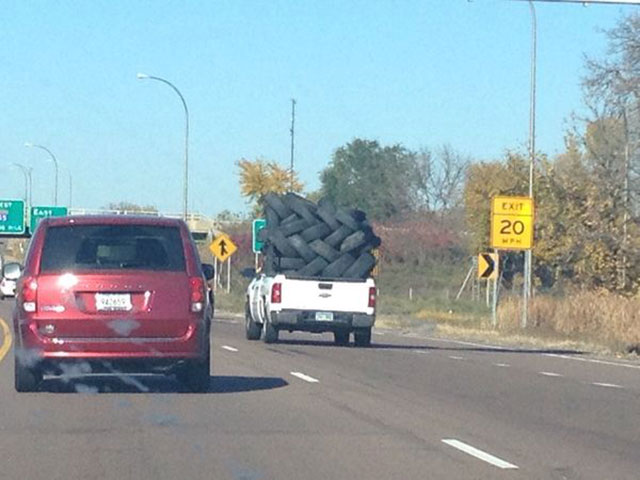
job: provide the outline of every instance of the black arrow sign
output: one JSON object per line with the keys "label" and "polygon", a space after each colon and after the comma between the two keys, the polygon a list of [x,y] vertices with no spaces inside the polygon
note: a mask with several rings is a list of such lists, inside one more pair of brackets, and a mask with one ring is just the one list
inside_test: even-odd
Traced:
{"label": "black arrow sign", "polygon": [[494,259],[492,255],[487,253],[480,254],[486,263],[486,267],[485,270],[480,273],[480,278],[490,278],[492,275],[495,269],[495,264]]}
{"label": "black arrow sign", "polygon": [[226,256],[228,252],[227,249],[227,244],[225,240],[223,240],[219,242],[220,247],[220,256],[224,257],[225,256]]}

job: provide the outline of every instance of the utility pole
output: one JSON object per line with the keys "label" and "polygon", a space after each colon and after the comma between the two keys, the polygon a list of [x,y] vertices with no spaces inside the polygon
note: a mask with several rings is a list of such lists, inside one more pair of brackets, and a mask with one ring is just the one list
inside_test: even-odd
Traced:
{"label": "utility pole", "polygon": [[293,191],[294,183],[294,148],[295,126],[295,112],[296,100],[292,98],[291,101],[292,106],[291,115],[291,123],[290,134],[291,138],[290,163],[290,190]]}

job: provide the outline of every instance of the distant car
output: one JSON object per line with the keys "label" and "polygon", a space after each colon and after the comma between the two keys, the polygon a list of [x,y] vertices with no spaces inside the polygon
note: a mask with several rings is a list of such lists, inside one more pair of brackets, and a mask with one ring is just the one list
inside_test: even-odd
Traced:
{"label": "distant car", "polygon": [[0,301],[7,297],[15,297],[16,283],[21,274],[22,266],[18,263],[7,263],[1,268],[2,276],[0,279]]}
{"label": "distant car", "polygon": [[86,373],[174,373],[194,391],[207,391],[210,377],[210,332],[213,308],[205,281],[213,277],[213,266],[201,264],[197,249],[184,221],[159,217],[114,216],[77,216],[43,219],[34,234],[26,258],[24,271],[17,288],[17,304],[13,318],[16,335],[15,387],[18,392],[35,391],[44,374],[60,374],[68,371],[67,366],[79,363],[82,367],[74,370]]}

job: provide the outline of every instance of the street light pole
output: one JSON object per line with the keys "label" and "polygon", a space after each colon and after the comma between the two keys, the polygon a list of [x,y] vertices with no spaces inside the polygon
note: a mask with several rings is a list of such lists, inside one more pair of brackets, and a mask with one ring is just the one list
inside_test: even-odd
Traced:
{"label": "street light pole", "polygon": [[[536,13],[533,0],[529,0],[532,26],[531,33],[531,57],[530,104],[529,135],[529,197],[533,200],[534,197],[533,192],[535,156],[535,136],[536,104],[536,70],[537,48],[537,24]],[[524,278],[523,295],[523,303],[521,323],[521,328],[526,328],[528,321],[528,312],[532,289],[532,249],[525,250]]]}
{"label": "street light pole", "polygon": [[22,172],[24,176],[25,184],[25,191],[24,195],[28,208],[32,205],[32,169],[31,167],[27,167],[18,163],[14,162],[10,165],[19,168]]}
{"label": "street light pole", "polygon": [[184,148],[185,152],[183,190],[183,219],[187,222],[188,210],[188,191],[189,171],[188,164],[189,166],[188,155],[189,133],[189,113],[187,105],[183,95],[175,85],[163,78],[142,73],[138,73],[137,78],[141,80],[146,79],[155,80],[163,83],[171,87],[181,100],[184,108],[185,116],[185,122],[186,126],[185,131],[185,143]]}
{"label": "street light pole", "polygon": [[47,152],[54,164],[55,168],[55,176],[54,197],[54,206],[58,206],[58,179],[59,169],[58,162],[54,154],[47,147],[40,145],[34,144],[27,142],[24,147],[33,148],[38,148]]}
{"label": "street light pole", "polygon": [[296,100],[292,98],[291,101],[292,106],[291,115],[291,126],[290,130],[291,138],[290,166],[290,190],[293,191],[294,183],[294,147],[295,125],[295,112]]}

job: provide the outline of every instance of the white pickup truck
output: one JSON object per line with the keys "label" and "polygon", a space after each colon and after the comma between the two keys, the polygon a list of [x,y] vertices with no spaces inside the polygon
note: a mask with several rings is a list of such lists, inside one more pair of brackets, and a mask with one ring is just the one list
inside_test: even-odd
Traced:
{"label": "white pickup truck", "polygon": [[371,331],[375,321],[376,297],[376,287],[373,279],[353,280],[342,279],[333,281],[290,277],[283,274],[272,276],[261,275],[255,276],[248,287],[245,309],[245,318],[246,338],[250,340],[258,340],[261,336],[266,343],[277,342],[280,331],[303,331],[315,333],[333,332],[335,343],[339,345],[349,345],[349,335],[354,332],[354,342],[356,346],[367,347],[371,342]]}

